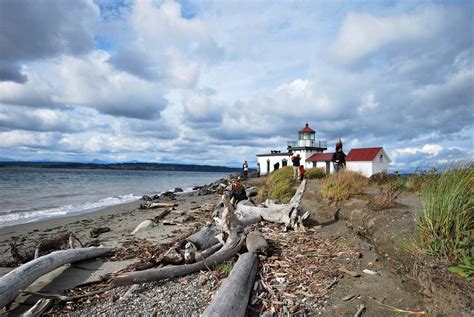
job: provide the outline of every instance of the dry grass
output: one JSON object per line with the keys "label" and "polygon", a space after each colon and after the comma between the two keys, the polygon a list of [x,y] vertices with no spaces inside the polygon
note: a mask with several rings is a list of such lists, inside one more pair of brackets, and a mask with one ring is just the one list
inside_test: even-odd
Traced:
{"label": "dry grass", "polygon": [[322,179],[326,177],[326,173],[324,168],[310,168],[305,171],[305,178],[308,179]]}
{"label": "dry grass", "polygon": [[342,171],[332,174],[323,181],[323,185],[322,192],[324,198],[332,202],[337,202],[341,201],[346,200],[352,196],[362,193],[363,188],[368,185],[368,179],[359,173],[347,170],[342,170]]}
{"label": "dry grass", "polygon": [[261,202],[267,199],[276,199],[282,203],[286,203],[290,201],[296,191],[295,186],[295,182],[293,178],[293,171],[291,167],[284,167],[270,173],[267,178],[264,186],[259,189],[258,197],[257,202]]}

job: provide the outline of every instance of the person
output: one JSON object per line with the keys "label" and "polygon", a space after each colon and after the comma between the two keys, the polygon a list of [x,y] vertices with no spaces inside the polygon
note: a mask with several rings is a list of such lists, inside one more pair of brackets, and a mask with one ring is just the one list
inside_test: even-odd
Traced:
{"label": "person", "polygon": [[296,181],[298,179],[299,173],[298,175],[299,171],[300,161],[301,159],[299,154],[292,156],[291,161],[292,159],[293,171],[293,177]]}
{"label": "person", "polygon": [[299,168],[299,181],[302,181],[304,178],[305,170],[303,165],[300,165]]}
{"label": "person", "polygon": [[256,174],[257,172],[257,178],[260,177],[260,163],[257,163]]}
{"label": "person", "polygon": [[278,170],[279,168],[279,162],[276,162],[274,165],[274,170]]}
{"label": "person", "polygon": [[244,186],[239,182],[239,178],[237,178],[233,180],[231,191],[229,193],[230,201],[235,207],[239,201],[247,199],[246,191]]}
{"label": "person", "polygon": [[334,168],[336,173],[340,171],[341,169],[345,169],[346,167],[346,162],[345,158],[346,156],[344,152],[343,151],[343,145],[341,140],[339,138],[339,140],[336,144],[335,153],[333,153],[332,162],[333,160]]}
{"label": "person", "polygon": [[247,179],[248,175],[248,173],[249,169],[248,164],[246,160],[243,165],[243,175],[244,179]]}

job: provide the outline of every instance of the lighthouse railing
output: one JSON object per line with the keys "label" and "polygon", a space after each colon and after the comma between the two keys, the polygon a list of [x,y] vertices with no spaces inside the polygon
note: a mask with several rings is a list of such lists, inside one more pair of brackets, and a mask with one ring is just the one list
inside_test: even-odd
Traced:
{"label": "lighthouse railing", "polygon": [[288,141],[287,144],[288,148],[299,147],[312,147],[327,148],[327,141],[313,140],[299,140],[297,141]]}

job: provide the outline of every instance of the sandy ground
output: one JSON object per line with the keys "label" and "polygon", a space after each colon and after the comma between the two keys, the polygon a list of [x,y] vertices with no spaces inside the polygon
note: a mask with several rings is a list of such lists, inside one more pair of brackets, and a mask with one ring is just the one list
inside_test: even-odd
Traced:
{"label": "sandy ground", "polygon": [[[148,242],[159,244],[164,244],[170,242],[184,233],[201,227],[215,207],[221,196],[214,194],[199,196],[195,193],[177,194],[173,200],[163,200],[178,205],[159,223],[152,228],[148,228],[133,235],[130,233],[144,220],[152,219],[165,208],[145,209],[139,209],[140,201],[113,206],[93,212],[77,216],[58,218],[14,226],[0,229],[0,275],[4,275],[13,269],[9,242],[15,242],[21,254],[27,250],[31,253],[39,241],[56,237],[60,233],[68,231],[73,232],[81,242],[85,244],[98,239],[102,245],[109,247],[120,247],[131,243],[140,244]],[[121,269],[134,262],[129,260],[111,266],[109,261],[105,267],[101,261],[94,262],[88,270],[79,266],[77,271],[70,268],[64,273],[64,268],[58,269],[41,280],[38,285],[34,285],[33,290],[57,292],[67,288],[89,282],[92,271],[99,269],[101,274],[109,273]],[[110,231],[102,234],[96,239],[90,237],[90,230],[99,227],[110,227]],[[16,303],[32,303],[31,299],[19,297]],[[20,305],[22,311],[29,305]],[[16,315],[19,311],[15,310],[11,315]]]}
{"label": "sandy ground", "polygon": [[[453,299],[453,305],[442,307],[425,295],[409,268],[402,267],[411,262],[400,246],[399,239],[414,231],[413,215],[421,209],[419,197],[409,194],[400,196],[396,208],[380,211],[371,211],[367,198],[374,194],[368,190],[364,197],[351,199],[336,207],[328,204],[323,200],[320,192],[321,184],[317,181],[309,181],[302,202],[302,208],[310,212],[310,226],[307,232],[282,232],[279,226],[261,224],[260,229],[279,252],[275,253],[275,259],[262,260],[256,282],[264,276],[272,283],[271,276],[286,276],[282,268],[273,270],[275,263],[289,261],[297,264],[304,274],[314,274],[313,278],[301,282],[300,289],[318,291],[317,284],[322,296],[310,298],[283,293],[276,305],[267,299],[265,307],[255,296],[262,295],[260,290],[251,294],[247,316],[256,316],[266,311],[282,315],[285,305],[291,308],[288,303],[297,301],[306,308],[307,316],[353,316],[362,303],[366,308],[362,316],[394,316],[400,314],[396,309],[412,312],[426,312],[435,315],[439,312],[457,308],[457,301]],[[147,219],[153,219],[160,209],[140,210],[138,202],[110,207],[93,213],[73,217],[56,219],[0,229],[0,262],[11,261],[8,242],[15,240],[20,250],[32,248],[41,239],[53,237],[62,231],[73,231],[83,243],[93,240],[89,235],[90,229],[107,226],[112,230],[99,236],[100,241],[104,246],[119,247],[123,245],[150,243],[160,244],[169,242],[186,233],[201,227],[205,222],[211,220],[211,214],[221,195],[213,194],[202,196],[187,194],[177,196],[173,202],[179,205],[162,220],[176,224],[167,226],[161,223],[134,236],[129,235],[137,225]],[[175,315],[199,315],[210,301],[225,277],[215,278],[219,271],[209,270],[173,280],[147,283],[132,291],[127,287],[116,288],[111,295],[105,295],[89,303],[83,302],[74,307],[64,304],[53,307],[53,315],[71,314],[75,315],[114,314],[134,315],[141,312]],[[46,278],[34,288],[55,292],[74,287],[94,278],[94,274],[114,272],[127,266],[135,260],[111,262],[107,259],[83,264],[75,264]],[[291,241],[305,241],[325,254],[335,247],[344,254],[322,259],[314,258],[314,252],[301,253],[301,246]],[[360,277],[352,277],[338,270],[343,266],[353,272],[360,272]],[[266,178],[248,180],[247,187],[261,185]],[[317,260],[323,265],[319,268],[309,269],[306,264]],[[333,279],[337,281],[329,290],[323,286]],[[20,298],[16,300],[29,304],[33,303],[32,299]],[[363,274],[364,269],[375,271],[377,275]],[[339,209],[339,220],[334,220],[334,214]],[[1,272],[7,272],[12,268],[0,267]],[[353,300],[342,300],[349,295],[354,295]],[[128,299],[114,301],[128,294]],[[262,267],[267,271],[262,276]],[[29,305],[20,305],[23,310]],[[440,316],[450,316],[441,312]],[[18,310],[9,314],[16,315]],[[297,311],[291,315],[300,315]]]}

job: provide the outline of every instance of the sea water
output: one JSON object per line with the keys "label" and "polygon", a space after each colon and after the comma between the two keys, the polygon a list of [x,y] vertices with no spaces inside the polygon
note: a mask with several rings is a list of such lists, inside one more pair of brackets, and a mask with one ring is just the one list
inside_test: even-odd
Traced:
{"label": "sea water", "polygon": [[46,219],[80,214],[90,212],[113,205],[135,201],[143,195],[155,194],[179,187],[186,191],[191,191],[193,187],[212,183],[218,179],[226,176],[230,173],[208,172],[159,171],[73,169],[17,168],[0,168],[0,228],[3,227]]}

